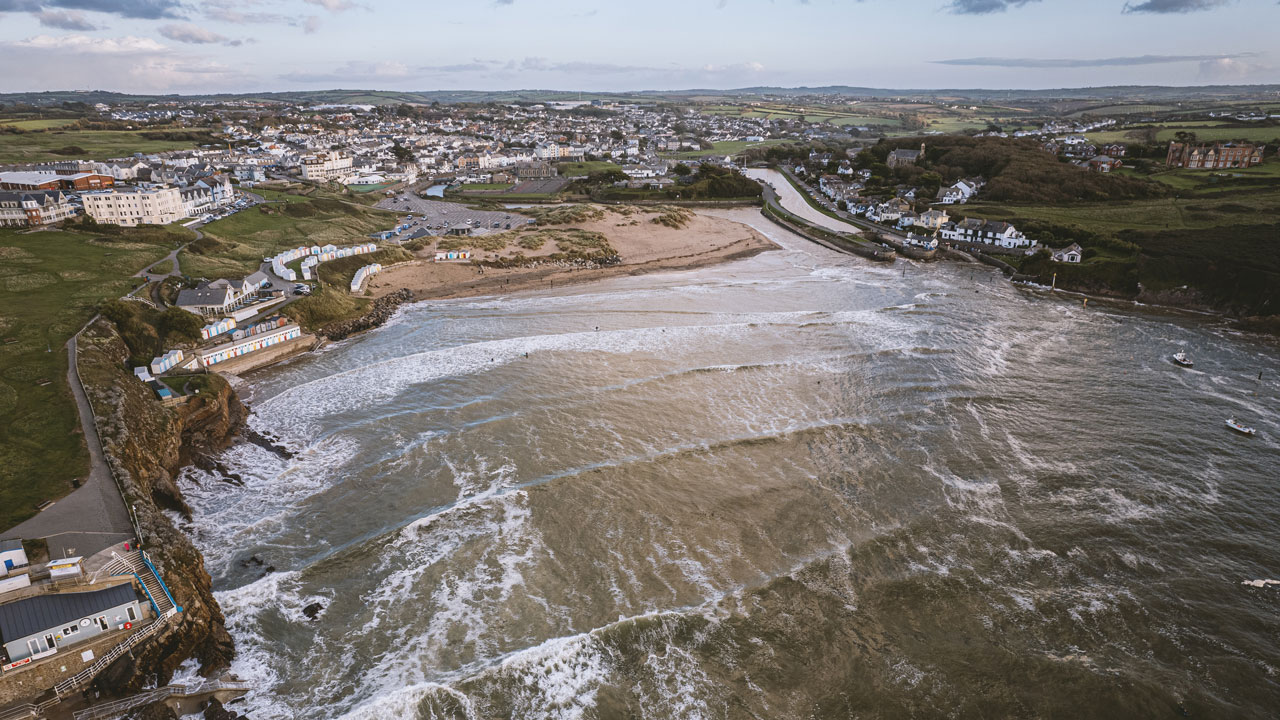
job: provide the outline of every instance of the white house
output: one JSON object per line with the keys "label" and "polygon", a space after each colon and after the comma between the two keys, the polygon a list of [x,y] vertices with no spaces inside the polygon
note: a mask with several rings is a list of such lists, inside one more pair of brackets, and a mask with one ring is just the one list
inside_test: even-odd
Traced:
{"label": "white house", "polygon": [[1056,262],[1077,263],[1081,262],[1082,256],[1082,249],[1078,244],[1073,243],[1065,248],[1053,252],[1052,259]]}
{"label": "white house", "polygon": [[1034,243],[1009,223],[1001,221],[986,221],[980,218],[968,218],[958,223],[948,223],[942,226],[941,233],[942,239],[950,242],[990,244],[1005,248],[1029,247]]}

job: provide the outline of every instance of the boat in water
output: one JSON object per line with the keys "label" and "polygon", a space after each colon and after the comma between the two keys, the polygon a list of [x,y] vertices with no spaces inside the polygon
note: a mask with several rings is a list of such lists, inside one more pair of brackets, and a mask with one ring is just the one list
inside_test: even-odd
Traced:
{"label": "boat in water", "polygon": [[1226,425],[1234,430],[1243,434],[1252,436],[1256,432],[1254,428],[1246,426],[1238,421],[1234,418],[1226,419]]}
{"label": "boat in water", "polygon": [[1180,351],[1172,356],[1172,360],[1177,364],[1184,367],[1193,367],[1194,363],[1185,351]]}

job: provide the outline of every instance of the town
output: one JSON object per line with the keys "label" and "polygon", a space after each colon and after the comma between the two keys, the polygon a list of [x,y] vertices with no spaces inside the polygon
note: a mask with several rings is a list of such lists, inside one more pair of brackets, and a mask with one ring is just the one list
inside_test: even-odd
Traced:
{"label": "town", "polygon": [[[1136,260],[1138,241],[1048,220],[1038,195],[1070,191],[1066,207],[1118,192],[1130,201],[1170,196],[1164,178],[1193,195],[1201,180],[1226,188],[1277,168],[1276,147],[1249,131],[1161,136],[1162,129],[1136,114],[1090,115],[1080,119],[986,117],[948,100],[929,105],[942,119],[881,108],[881,100],[820,96],[684,103],[652,98],[465,103],[374,104],[247,100],[96,104],[76,111],[114,127],[184,128],[213,121],[200,143],[110,157],[72,147],[77,156],[0,165],[0,244],[87,242],[105,268],[119,252],[137,266],[101,280],[104,291],[64,320],[67,365],[49,364],[28,380],[36,390],[63,381],[88,400],[64,412],[94,450],[96,414],[75,344],[92,341],[97,317],[113,323],[126,346],[126,369],[160,406],[188,414],[230,379],[323,344],[323,329],[391,312],[372,292],[375,281],[397,266],[423,261],[483,271],[525,262],[594,269],[618,261],[610,252],[500,255],[492,240],[559,224],[547,210],[591,205],[649,209],[679,228],[689,207],[762,206],[766,217],[805,238],[880,261],[953,259],[994,264],[1015,280],[1059,286],[1072,282],[1070,267],[1093,268]],[[135,491],[105,466],[93,483],[111,496],[101,528],[65,529],[74,507],[60,472],[7,516],[0,587],[0,706],[22,702],[0,718],[32,717],[64,702],[73,706],[101,672],[185,612],[148,552],[134,508]],[[225,678],[161,688],[173,706],[242,696],[246,684]],[[1211,120],[1274,129],[1278,115],[1249,112],[1225,118],[1207,110],[1193,112],[1188,127]],[[953,115],[968,118],[956,132],[929,129]],[[159,698],[153,691],[109,707],[116,711]],[[42,336],[34,351],[52,357],[61,351]],[[5,113],[42,113],[38,107],[14,105]],[[28,257],[17,244],[3,258]],[[843,123],[835,112],[863,113]],[[1019,163],[1035,171],[1014,179]]]}

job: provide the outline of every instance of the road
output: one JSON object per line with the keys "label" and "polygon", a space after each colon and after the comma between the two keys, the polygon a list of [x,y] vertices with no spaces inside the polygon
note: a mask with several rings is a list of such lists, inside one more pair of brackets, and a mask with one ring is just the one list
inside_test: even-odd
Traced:
{"label": "road", "polygon": [[[883,234],[902,242],[906,242],[906,234],[896,229],[874,223],[837,209],[831,211],[849,225],[854,226],[855,230],[869,231]],[[830,223],[838,223],[839,221],[824,215],[809,205],[784,176],[785,171],[753,169],[747,173],[773,173],[773,175],[748,175],[759,180],[763,180],[772,186],[777,185],[787,186],[791,192],[796,193],[794,200],[809,211],[825,218]],[[792,212],[792,207],[783,201],[783,208]],[[808,217],[799,213],[792,213],[802,217],[808,220]],[[849,230],[839,230],[844,233]],[[832,229],[824,224],[827,229]]]}
{"label": "road", "polygon": [[779,197],[782,207],[792,214],[816,226],[836,232],[852,233],[856,234],[862,232],[861,228],[850,223],[835,219],[813,208],[780,171],[768,169],[749,169],[744,173],[750,178],[763,181],[772,186]]}
{"label": "road", "polygon": [[91,407],[80,382],[76,360],[79,332],[66,344],[69,363],[67,378],[75,399],[80,418],[81,426],[91,463],[90,473],[82,486],[35,516],[0,534],[0,539],[23,538],[47,538],[50,559],[77,555],[88,557],[112,545],[132,540],[135,534],[126,507],[107,465]]}

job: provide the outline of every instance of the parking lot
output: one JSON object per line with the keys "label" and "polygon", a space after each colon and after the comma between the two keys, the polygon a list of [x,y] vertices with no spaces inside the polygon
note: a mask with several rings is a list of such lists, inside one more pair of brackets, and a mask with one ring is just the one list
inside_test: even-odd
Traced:
{"label": "parking lot", "polygon": [[[401,220],[411,226],[404,234],[410,234],[419,229],[425,229],[434,234],[444,234],[451,227],[458,225],[467,225],[472,228],[472,233],[477,235],[508,230],[530,222],[529,218],[510,211],[489,211],[473,209],[465,205],[443,201],[423,200],[413,195],[403,194],[379,202],[377,207],[401,213]],[[412,219],[405,221],[404,215],[413,215]]]}

